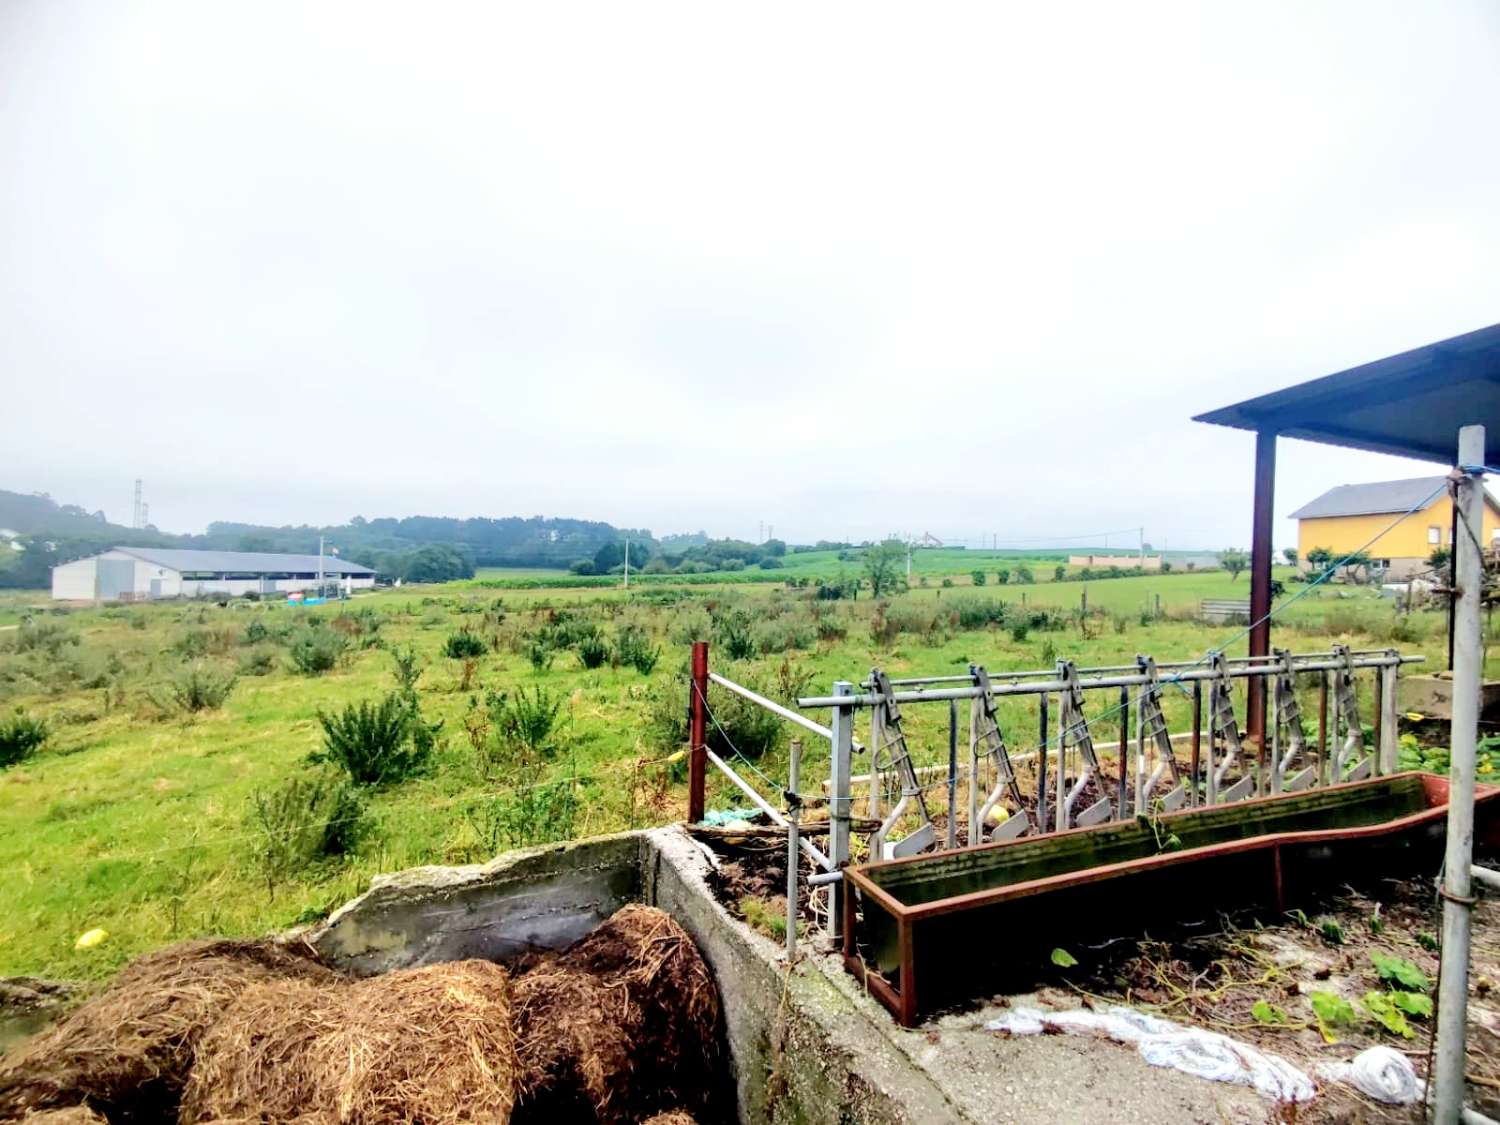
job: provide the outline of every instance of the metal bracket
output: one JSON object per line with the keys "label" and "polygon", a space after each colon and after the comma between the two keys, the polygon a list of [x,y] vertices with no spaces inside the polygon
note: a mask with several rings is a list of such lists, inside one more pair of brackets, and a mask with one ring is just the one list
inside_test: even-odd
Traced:
{"label": "metal bracket", "polygon": [[1059,744],[1059,769],[1058,780],[1060,791],[1066,783],[1065,759],[1068,749],[1078,749],[1082,760],[1082,771],[1059,803],[1057,827],[1063,829],[1100,823],[1113,817],[1113,805],[1107,795],[1074,817],[1073,810],[1089,781],[1102,776],[1087,720],[1083,712],[1083,694],[1076,668],[1072,661],[1058,660],[1058,676],[1065,686],[1061,694],[1061,712]]}
{"label": "metal bracket", "polygon": [[[877,785],[881,769],[895,770],[901,785],[901,797],[876,830],[872,843],[872,853],[883,858],[901,858],[925,850],[936,843],[937,836],[901,725],[900,711],[888,676],[878,668],[871,671],[871,682],[884,699],[875,706],[881,713],[877,740],[871,747],[871,786]],[[896,843],[886,845],[886,837],[914,803],[923,821],[917,830]],[[880,761],[883,750],[887,761],[883,766]]]}
{"label": "metal bracket", "polygon": [[1317,780],[1315,768],[1305,767],[1291,774],[1303,760],[1306,748],[1301,709],[1296,696],[1292,654],[1290,650],[1277,648],[1272,651],[1280,666],[1273,681],[1273,708],[1274,718],[1271,763],[1270,792],[1297,791],[1310,787]]}
{"label": "metal bracket", "polygon": [[[1137,665],[1148,681],[1139,698],[1139,717],[1137,733],[1138,774],[1136,801],[1136,810],[1139,815],[1147,812],[1154,793],[1165,777],[1170,777],[1170,789],[1155,801],[1163,811],[1175,811],[1186,803],[1187,791],[1173,751],[1166,721],[1160,705],[1161,688],[1158,670],[1152,657],[1138,654],[1136,658]],[[1148,747],[1153,762],[1150,774],[1146,775]]]}
{"label": "metal bracket", "polygon": [[[1240,800],[1253,795],[1255,780],[1253,774],[1248,772],[1226,789],[1224,783],[1231,768],[1243,765],[1245,757],[1232,698],[1233,685],[1225,658],[1220,651],[1212,655],[1212,678],[1209,709],[1212,735],[1208,776],[1208,804],[1226,803]],[[1217,761],[1213,761],[1214,743],[1222,740],[1223,750]]]}
{"label": "metal bracket", "polygon": [[1352,653],[1347,645],[1335,645],[1331,648],[1343,665],[1334,675],[1335,713],[1345,728],[1345,736],[1334,752],[1330,782],[1336,784],[1341,782],[1362,780],[1370,776],[1372,769],[1372,756],[1365,752],[1362,725],[1359,714]]}
{"label": "metal bracket", "polygon": [[[1000,729],[988,674],[983,666],[969,665],[976,687],[981,688],[975,720],[975,743],[971,753],[971,765],[976,767],[981,760],[988,760],[995,772],[995,783],[973,815],[970,831],[971,844],[985,837],[991,842],[1019,837],[1034,832],[1034,824],[1024,805],[1021,791]],[[1010,799],[1009,818],[991,831],[985,832],[989,814],[1006,795]],[[976,773],[969,781],[976,791],[979,781]]]}

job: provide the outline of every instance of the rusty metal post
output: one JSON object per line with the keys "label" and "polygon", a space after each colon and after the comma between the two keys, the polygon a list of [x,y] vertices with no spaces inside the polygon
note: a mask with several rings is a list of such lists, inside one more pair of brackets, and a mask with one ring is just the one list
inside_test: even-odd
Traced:
{"label": "rusty metal post", "polygon": [[1328,735],[1329,680],[1327,671],[1320,672],[1317,766],[1317,785],[1331,784],[1333,779],[1329,777],[1326,767],[1329,746]]}
{"label": "rusty metal post", "polygon": [[[1270,652],[1271,575],[1276,439],[1276,432],[1262,430],[1256,432],[1252,541],[1250,564],[1250,611],[1249,656],[1268,657]],[[1247,686],[1247,725],[1249,737],[1257,742],[1263,759],[1265,751],[1266,694],[1264,679],[1251,676]]]}
{"label": "rusty metal post", "polygon": [[704,641],[693,642],[691,653],[689,788],[688,821],[695,824],[704,818],[706,759],[705,755],[707,710],[706,695],[708,687],[708,643]]}

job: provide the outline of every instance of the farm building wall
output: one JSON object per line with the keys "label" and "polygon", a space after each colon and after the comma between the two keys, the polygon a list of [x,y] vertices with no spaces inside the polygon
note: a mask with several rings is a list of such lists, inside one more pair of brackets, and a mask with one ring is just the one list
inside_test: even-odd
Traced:
{"label": "farm building wall", "polygon": [[96,570],[96,559],[87,558],[53,567],[51,578],[51,597],[60,600],[92,600],[95,596]]}
{"label": "farm building wall", "polygon": [[[1390,559],[1393,575],[1404,577],[1410,572],[1426,569],[1425,560],[1436,547],[1451,548],[1452,508],[1450,497],[1441,496],[1425,509],[1401,520],[1399,512],[1327,517],[1303,518],[1298,521],[1298,547],[1301,564],[1305,567],[1309,551],[1320,547],[1328,548],[1337,558],[1363,548],[1372,559]],[[1500,538],[1500,512],[1492,500],[1484,506],[1482,542],[1487,545]]]}

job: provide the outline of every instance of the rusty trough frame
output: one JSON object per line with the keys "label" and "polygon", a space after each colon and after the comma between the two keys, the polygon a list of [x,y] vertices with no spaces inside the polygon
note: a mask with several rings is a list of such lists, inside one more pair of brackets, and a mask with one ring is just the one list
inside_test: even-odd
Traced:
{"label": "rusty trough frame", "polygon": [[[918,977],[919,964],[929,966],[922,975],[942,978],[935,991],[940,1002],[955,1000],[953,942],[956,932],[989,934],[985,949],[996,958],[1058,941],[1079,918],[1090,915],[1090,899],[1128,895],[1140,905],[1159,901],[1145,892],[1153,880],[1182,867],[1231,868],[1236,878],[1216,881],[1220,892],[1247,906],[1258,900],[1279,914],[1289,907],[1286,879],[1295,875],[1294,894],[1305,894],[1320,881],[1316,870],[1340,845],[1364,850],[1384,845],[1399,856],[1440,846],[1448,799],[1448,779],[1410,772],[1290,794],[1252,798],[1239,803],[1162,814],[1149,824],[1115,822],[1033,838],[1020,838],[973,848],[846,867],[841,952],[847,969],[905,1026],[913,1026],[934,1001]],[[923,870],[946,867],[928,880],[962,881],[961,864],[1003,871],[1010,854],[1036,853],[1053,846],[1087,856],[1119,849],[1124,835],[1139,835],[1146,849],[1157,834],[1195,838],[1219,833],[1232,838],[1242,824],[1279,820],[1298,826],[1072,869],[913,903],[904,901],[881,881],[918,888]],[[1480,786],[1477,802],[1479,834],[1492,840],[1500,835],[1500,787]],[[1014,863],[1023,872],[1046,862],[1028,855]],[[1393,802],[1399,814],[1381,819],[1379,801]],[[869,931],[875,921],[884,936],[878,951]],[[1304,826],[1325,815],[1328,827]],[[936,927],[940,932],[923,941],[923,931]],[[1401,803],[1422,806],[1400,814]],[[1371,808],[1365,815],[1348,813],[1363,806]]]}

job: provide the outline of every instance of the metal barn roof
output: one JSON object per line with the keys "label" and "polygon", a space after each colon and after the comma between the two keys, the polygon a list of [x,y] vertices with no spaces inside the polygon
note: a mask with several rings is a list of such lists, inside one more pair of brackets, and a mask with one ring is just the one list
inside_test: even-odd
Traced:
{"label": "metal barn roof", "polygon": [[1500,464],[1500,323],[1199,415],[1194,420],[1449,464],[1454,462],[1458,430],[1463,426],[1482,423],[1486,428],[1486,464]]}
{"label": "metal barn roof", "polygon": [[1445,482],[1445,477],[1436,476],[1394,481],[1344,485],[1333,488],[1291,514],[1290,518],[1303,519],[1406,512],[1433,495]]}
{"label": "metal barn roof", "polygon": [[[318,572],[321,558],[316,555],[200,550],[146,548],[119,546],[113,549],[167,569],[190,572],[276,573],[297,573]],[[340,559],[336,556],[324,555],[321,560],[321,569],[325,574],[374,575],[372,569]]]}

